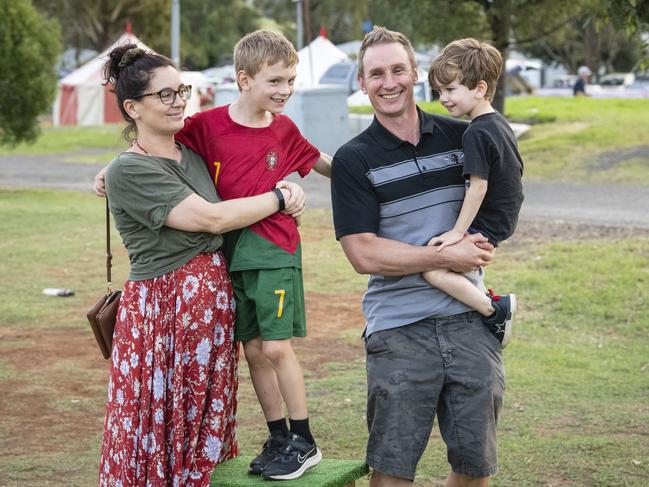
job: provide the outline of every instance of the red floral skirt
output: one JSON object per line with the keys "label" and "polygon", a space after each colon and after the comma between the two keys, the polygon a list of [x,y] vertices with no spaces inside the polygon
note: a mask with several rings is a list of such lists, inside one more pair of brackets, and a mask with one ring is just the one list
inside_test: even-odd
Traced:
{"label": "red floral skirt", "polygon": [[101,453],[99,485],[112,487],[151,486],[208,486],[215,465],[236,455],[236,400],[238,380],[238,350],[233,338],[235,306],[225,260],[219,251],[197,256],[181,267],[162,276],[143,281],[126,281],[115,328],[105,424]]}

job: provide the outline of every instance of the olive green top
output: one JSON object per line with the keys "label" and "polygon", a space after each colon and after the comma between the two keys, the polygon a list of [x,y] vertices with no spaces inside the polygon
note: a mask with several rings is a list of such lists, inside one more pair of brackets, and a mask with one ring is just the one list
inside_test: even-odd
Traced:
{"label": "olive green top", "polygon": [[116,227],[128,252],[130,263],[130,280],[139,281],[157,277],[180,267],[198,254],[218,250],[223,242],[222,236],[207,233],[182,231],[165,226],[166,217],[175,206],[194,192],[211,203],[220,201],[208,171],[202,159],[195,153],[181,144],[182,157],[180,162],[167,158],[142,155],[130,152],[121,153],[109,164],[106,175],[106,187],[110,210],[114,217]]}

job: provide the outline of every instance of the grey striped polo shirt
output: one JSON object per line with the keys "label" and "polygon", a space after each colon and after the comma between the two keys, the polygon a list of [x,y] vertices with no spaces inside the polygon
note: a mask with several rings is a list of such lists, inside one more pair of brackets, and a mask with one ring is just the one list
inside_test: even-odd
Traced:
{"label": "grey striped polo shirt", "polygon": [[[398,138],[381,125],[376,118],[369,128],[340,148],[334,157],[332,169],[332,199],[336,237],[365,232],[415,245],[425,245],[433,236],[441,234],[454,226],[464,198],[463,158],[461,139],[467,124],[447,117],[430,115],[418,109],[421,137],[417,147]],[[363,299],[363,310],[367,323],[367,334],[412,323],[430,316],[441,317],[469,311],[469,307],[431,286],[418,273],[399,277],[370,276],[368,290]],[[479,288],[484,288],[481,275],[475,273],[471,279]]]}

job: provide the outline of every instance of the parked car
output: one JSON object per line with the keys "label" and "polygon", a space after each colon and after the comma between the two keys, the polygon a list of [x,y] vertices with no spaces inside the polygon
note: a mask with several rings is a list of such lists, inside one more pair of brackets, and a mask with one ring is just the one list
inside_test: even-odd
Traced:
{"label": "parked car", "polygon": [[553,78],[551,83],[545,85],[545,88],[572,88],[579,77],[575,75],[565,74],[563,75],[557,76]]}
{"label": "parked car", "polygon": [[360,86],[357,78],[358,68],[356,63],[351,61],[347,62],[341,62],[333,64],[323,75],[318,82],[321,84],[327,84],[343,86],[347,88],[350,94],[351,94],[359,90]]}
{"label": "parked car", "polygon": [[649,74],[637,74],[633,83],[629,88],[634,89],[649,89]]}
{"label": "parked car", "polygon": [[632,73],[610,73],[601,77],[599,85],[604,86],[623,86],[625,87],[630,86],[634,83],[635,79],[635,75]]}

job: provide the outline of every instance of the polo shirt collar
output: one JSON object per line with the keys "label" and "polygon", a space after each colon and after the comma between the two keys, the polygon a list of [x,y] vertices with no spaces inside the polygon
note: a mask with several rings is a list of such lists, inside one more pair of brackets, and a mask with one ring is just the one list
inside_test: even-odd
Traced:
{"label": "polo shirt collar", "polygon": [[[406,142],[395,135],[382,125],[375,116],[372,123],[368,128],[369,132],[378,143],[384,150],[391,150],[395,149]],[[433,117],[425,113],[417,106],[417,112],[419,120],[419,125],[420,135],[429,134],[433,134],[435,124]]]}

